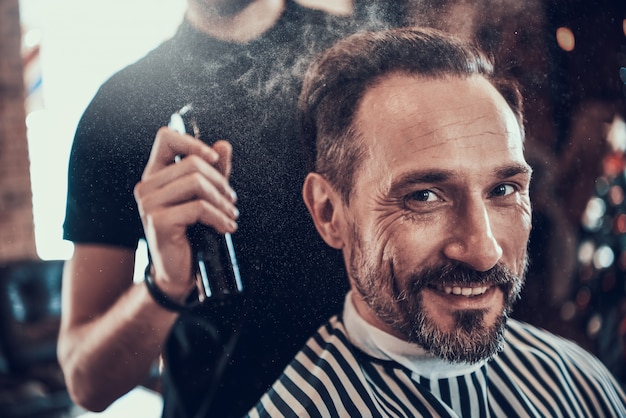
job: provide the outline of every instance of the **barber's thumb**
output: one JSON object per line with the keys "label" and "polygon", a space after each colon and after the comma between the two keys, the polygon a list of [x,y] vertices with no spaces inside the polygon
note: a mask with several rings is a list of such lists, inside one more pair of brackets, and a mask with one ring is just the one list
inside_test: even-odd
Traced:
{"label": "barber's thumb", "polygon": [[213,144],[213,148],[219,155],[219,159],[216,165],[222,174],[227,178],[230,176],[232,165],[232,145],[228,142],[224,140],[219,140]]}

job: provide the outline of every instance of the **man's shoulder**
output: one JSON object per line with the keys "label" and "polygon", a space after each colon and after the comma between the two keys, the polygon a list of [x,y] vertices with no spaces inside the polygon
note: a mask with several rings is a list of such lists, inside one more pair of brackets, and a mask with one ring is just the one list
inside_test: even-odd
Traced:
{"label": "man's shoulder", "polygon": [[264,396],[250,414],[251,417],[288,416],[308,416],[314,411],[323,411],[327,408],[333,409],[340,393],[350,392],[355,394],[354,385],[358,385],[361,380],[358,376],[358,362],[354,357],[341,319],[336,315],[318,329],[287,367],[280,378]]}
{"label": "man's shoulder", "polygon": [[335,356],[340,353],[344,356],[349,355],[351,358],[352,346],[348,341],[346,329],[340,316],[333,316],[326,324],[322,325],[314,335],[308,340],[298,356],[308,355],[312,354],[317,357],[322,358],[328,356]]}
{"label": "man's shoulder", "polygon": [[534,325],[521,321],[510,319],[507,323],[505,335],[505,342],[519,348],[534,349],[540,350],[548,348],[563,349],[570,349],[575,351],[584,356],[591,355],[588,351],[585,350],[573,341]]}
{"label": "man's shoulder", "polygon": [[505,344],[502,354],[506,356],[514,355],[518,357],[523,356],[530,358],[539,358],[545,361],[569,363],[573,362],[578,364],[582,361],[594,363],[600,363],[596,357],[573,341],[533,325],[515,320],[508,320],[505,336]]}
{"label": "man's shoulder", "polygon": [[593,355],[574,342],[534,326],[509,319],[507,326],[503,350],[490,361],[488,371],[490,383],[505,399],[513,399],[523,393],[523,398],[530,396],[545,406],[556,405],[564,411],[569,411],[567,415],[577,415],[626,416],[626,397],[622,388],[608,369]]}
{"label": "man's shoulder", "polygon": [[509,320],[506,331],[503,350],[490,363],[490,372],[496,379],[505,382],[522,382],[526,385],[535,383],[546,387],[559,388],[569,393],[579,393],[587,398],[581,402],[595,402],[590,398],[595,397],[599,405],[607,399],[618,400],[618,404],[625,400],[623,391],[611,373],[599,359],[573,341],[531,325],[513,320]]}

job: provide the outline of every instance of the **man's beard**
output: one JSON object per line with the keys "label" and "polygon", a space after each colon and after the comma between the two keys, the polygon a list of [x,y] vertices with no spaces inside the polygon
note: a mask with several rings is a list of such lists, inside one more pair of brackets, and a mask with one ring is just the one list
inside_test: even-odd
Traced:
{"label": "man's beard", "polygon": [[[502,349],[505,327],[514,303],[519,297],[524,281],[523,276],[516,276],[507,268],[499,264],[485,272],[476,271],[465,265],[453,261],[415,272],[408,277],[399,279],[394,272],[394,266],[390,261],[385,272],[382,265],[372,265],[365,260],[376,260],[363,251],[362,241],[357,239],[358,248],[353,251],[350,263],[350,274],[353,279],[355,287],[368,305],[379,318],[403,335],[409,342],[416,343],[429,352],[447,361],[459,363],[474,363],[491,357]],[[439,286],[445,283],[457,285],[490,285],[499,286],[504,295],[504,307],[493,325],[485,325],[484,318],[489,311],[485,309],[463,310],[455,313],[453,331],[445,333],[423,307],[422,290],[429,286]]]}

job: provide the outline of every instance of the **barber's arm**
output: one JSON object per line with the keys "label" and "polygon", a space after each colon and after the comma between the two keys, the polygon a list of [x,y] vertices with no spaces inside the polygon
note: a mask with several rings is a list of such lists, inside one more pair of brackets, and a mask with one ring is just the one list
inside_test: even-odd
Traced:
{"label": "barber's arm", "polygon": [[[144,284],[133,284],[134,252],[127,248],[77,244],[71,259],[67,261],[63,281],[63,317],[59,336],[58,355],[70,393],[75,402],[89,410],[102,411],[119,397],[143,381],[161,350],[178,314],[164,308],[155,301]],[[237,214],[234,204],[234,193],[227,182],[230,169],[231,148],[227,142],[219,141],[211,148],[195,138],[163,128],[158,133],[140,182],[135,187],[135,194],[151,255],[153,280],[158,289],[170,299],[182,303],[195,284],[191,276],[191,255],[186,233],[187,226],[199,222],[213,227],[222,233],[235,231]],[[173,164],[175,156],[185,156],[179,163]]]}

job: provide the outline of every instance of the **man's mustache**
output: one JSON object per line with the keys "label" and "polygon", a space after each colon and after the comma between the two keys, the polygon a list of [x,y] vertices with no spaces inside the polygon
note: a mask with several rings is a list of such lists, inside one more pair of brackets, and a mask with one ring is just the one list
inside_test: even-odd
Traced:
{"label": "man's mustache", "polygon": [[447,262],[447,263],[424,268],[412,275],[410,280],[414,291],[418,291],[422,288],[428,286],[455,285],[473,285],[477,286],[486,285],[509,285],[517,283],[521,284],[524,281],[523,276],[519,276],[515,274],[508,268],[503,265],[498,264],[486,271],[478,271],[465,264],[454,262]]}

